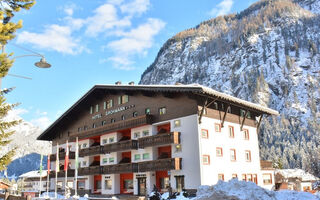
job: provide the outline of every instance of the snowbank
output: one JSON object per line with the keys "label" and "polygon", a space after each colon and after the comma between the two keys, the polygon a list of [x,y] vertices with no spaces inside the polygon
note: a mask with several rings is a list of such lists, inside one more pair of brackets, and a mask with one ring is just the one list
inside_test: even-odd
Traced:
{"label": "snowbank", "polygon": [[197,196],[194,200],[320,200],[319,196],[314,195],[310,193],[303,192],[289,191],[273,191],[267,190],[258,186],[254,183],[250,182],[238,181],[237,179],[233,179],[228,182],[219,181],[216,185],[212,186],[200,186],[197,192]]}

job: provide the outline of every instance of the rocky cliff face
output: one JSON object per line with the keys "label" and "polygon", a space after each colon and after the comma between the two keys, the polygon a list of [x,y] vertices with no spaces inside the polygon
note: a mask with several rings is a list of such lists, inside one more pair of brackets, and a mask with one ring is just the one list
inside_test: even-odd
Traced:
{"label": "rocky cliff face", "polygon": [[261,155],[262,159],[271,159],[288,168],[301,167],[319,176],[320,172],[319,152],[320,108],[320,25],[320,2],[316,0],[264,0],[254,4],[247,9],[235,15],[222,16],[203,22],[196,27],[181,32],[166,42],[160,50],[155,60],[142,75],[140,84],[173,84],[177,82],[186,84],[193,83],[198,83],[249,101],[261,104],[279,111],[282,116],[265,119],[261,127],[260,137]]}

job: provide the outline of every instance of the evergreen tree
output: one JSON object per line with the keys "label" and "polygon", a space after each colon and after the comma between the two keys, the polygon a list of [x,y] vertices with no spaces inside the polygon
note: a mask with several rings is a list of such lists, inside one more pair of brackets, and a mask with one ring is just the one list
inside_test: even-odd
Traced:
{"label": "evergreen tree", "polygon": [[[0,46],[2,51],[0,54],[0,80],[7,75],[8,72],[14,61],[11,57],[14,54],[10,53],[8,55],[5,51],[5,45],[11,40],[15,37],[14,32],[22,27],[22,21],[20,20],[16,23],[10,21],[13,16],[14,18],[14,13],[18,12],[22,9],[30,9],[34,4],[36,0],[0,0]],[[5,146],[11,142],[9,138],[14,132],[12,131],[8,131],[8,129],[18,124],[20,121],[4,121],[4,118],[11,109],[18,104],[8,104],[5,99],[4,94],[8,93],[12,89],[0,90],[0,152],[0,171],[4,170],[9,163],[10,163],[15,152],[15,149],[12,149],[8,152],[4,152],[1,147]]]}

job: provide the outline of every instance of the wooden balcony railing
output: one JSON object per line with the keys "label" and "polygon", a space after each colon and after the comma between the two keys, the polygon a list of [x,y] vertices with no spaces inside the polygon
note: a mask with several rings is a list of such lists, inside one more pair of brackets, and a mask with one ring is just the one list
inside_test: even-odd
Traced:
{"label": "wooden balcony railing", "polygon": [[79,151],[79,157],[81,157],[95,155],[101,154],[105,153],[103,151],[103,146],[98,145],[96,146],[92,146],[88,148],[82,149]]}
{"label": "wooden balcony railing", "polygon": [[101,166],[89,166],[91,167],[80,168],[78,169],[78,173],[80,176],[85,175],[94,175],[103,174],[103,167]]}
{"label": "wooden balcony railing", "polygon": [[111,165],[107,165],[103,166],[103,170],[104,174],[112,174],[129,173],[138,172],[138,164],[136,163],[123,163],[121,164]]}
{"label": "wooden balcony railing", "polygon": [[104,133],[116,131],[126,129],[135,127],[147,124],[151,124],[152,122],[152,115],[144,115],[140,116],[117,122],[101,126],[101,127],[89,129],[89,130],[78,132],[71,132],[70,135],[70,140],[75,140],[77,136],[79,139],[83,139],[86,138],[100,135]]}
{"label": "wooden balcony railing", "polygon": [[[59,160],[64,160],[65,159],[65,155],[66,153],[65,152],[61,152],[60,154],[59,152]],[[69,152],[69,159],[75,159],[75,152]],[[50,156],[50,160],[53,161],[57,160],[56,159],[56,154],[51,154]]]}
{"label": "wooden balcony railing", "polygon": [[[74,177],[75,175],[75,170],[73,169],[68,169],[67,176],[68,177]],[[60,170],[57,175],[59,177],[65,177],[65,172],[64,170]],[[55,171],[51,171],[50,174],[50,178],[56,177],[55,176]]]}
{"label": "wooden balcony railing", "polygon": [[136,140],[127,140],[125,141],[118,142],[116,143],[108,144],[103,146],[103,150],[105,153],[116,152],[128,150],[134,149],[138,149],[138,141]]}
{"label": "wooden balcony railing", "polygon": [[143,148],[153,146],[157,146],[171,144],[179,144],[180,142],[180,132],[173,132],[169,133],[163,133],[151,136],[139,138],[138,140],[139,146],[139,148]]}
{"label": "wooden balcony railing", "polygon": [[165,158],[167,159],[162,159],[149,161],[141,162],[138,163],[138,171],[140,172],[155,171],[159,171],[176,170],[180,170],[181,168],[181,158]]}

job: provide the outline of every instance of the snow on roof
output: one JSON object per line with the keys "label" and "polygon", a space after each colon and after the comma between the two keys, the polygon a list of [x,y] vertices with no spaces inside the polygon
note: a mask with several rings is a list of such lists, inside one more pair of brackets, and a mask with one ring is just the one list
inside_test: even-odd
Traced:
{"label": "snow on roof", "polygon": [[[28,172],[23,174],[18,177],[20,178],[40,178],[40,172],[38,171],[30,171]],[[43,170],[41,174],[41,177],[46,177],[47,175],[47,171],[45,170]]]}
{"label": "snow on roof", "polygon": [[320,179],[311,174],[304,171],[305,170],[299,169],[277,169],[276,171],[275,169],[275,174],[279,174],[283,176],[285,178],[298,178],[302,180],[303,181],[315,181]]}

